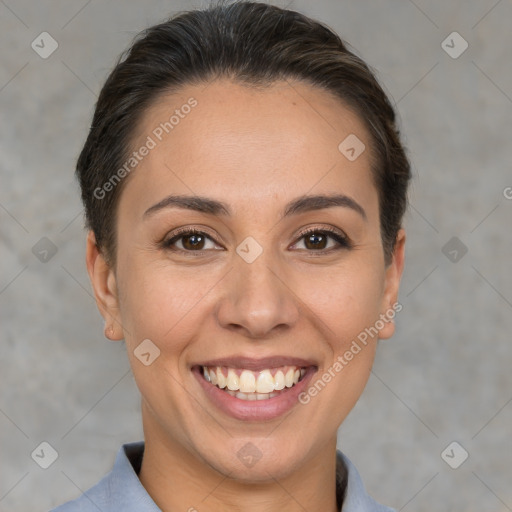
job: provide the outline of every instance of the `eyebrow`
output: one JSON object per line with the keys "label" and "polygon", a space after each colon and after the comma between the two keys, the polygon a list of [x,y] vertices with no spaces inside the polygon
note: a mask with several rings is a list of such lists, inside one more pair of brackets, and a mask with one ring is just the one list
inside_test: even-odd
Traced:
{"label": "eyebrow", "polygon": [[[333,207],[342,207],[349,208],[356,212],[367,222],[367,216],[365,211],[360,204],[350,197],[342,194],[335,194],[333,195],[303,195],[291,201],[285,206],[282,218],[301,213],[325,209]],[[149,217],[161,210],[169,208],[180,208],[218,216],[231,216],[231,208],[226,204],[217,200],[201,196],[175,195],[169,195],[145,211],[143,218]]]}

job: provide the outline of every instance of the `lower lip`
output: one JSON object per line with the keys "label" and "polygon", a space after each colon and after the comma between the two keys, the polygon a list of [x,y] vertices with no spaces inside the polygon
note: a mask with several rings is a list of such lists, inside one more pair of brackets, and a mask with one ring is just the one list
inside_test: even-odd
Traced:
{"label": "lower lip", "polygon": [[304,376],[297,384],[276,396],[272,398],[260,400],[243,400],[231,395],[223,390],[205,380],[202,373],[202,369],[198,367],[194,367],[192,371],[202,388],[213,403],[226,414],[239,420],[250,421],[255,421],[270,420],[278,417],[286,413],[299,403],[298,397],[306,388],[313,375],[316,371],[316,367],[308,367]]}

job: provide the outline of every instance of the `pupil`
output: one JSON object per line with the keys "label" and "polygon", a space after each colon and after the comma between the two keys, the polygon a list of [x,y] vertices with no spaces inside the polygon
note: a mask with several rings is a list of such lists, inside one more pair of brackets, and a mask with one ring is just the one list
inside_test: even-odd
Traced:
{"label": "pupil", "polygon": [[200,235],[194,234],[186,237],[187,243],[187,245],[189,245],[194,248],[196,248],[203,242],[202,238],[204,238]]}
{"label": "pupil", "polygon": [[325,241],[325,237],[322,235],[315,234],[311,234],[310,236],[309,234],[308,240],[311,244],[312,243],[314,248],[318,248],[319,246],[318,241],[320,241],[320,245],[322,241]]}

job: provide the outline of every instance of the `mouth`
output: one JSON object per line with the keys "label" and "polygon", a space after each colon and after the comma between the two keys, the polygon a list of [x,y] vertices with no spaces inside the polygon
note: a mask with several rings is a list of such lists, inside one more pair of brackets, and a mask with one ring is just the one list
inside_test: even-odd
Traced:
{"label": "mouth", "polygon": [[206,395],[214,405],[227,414],[239,420],[252,421],[270,420],[287,412],[299,402],[298,398],[301,392],[307,389],[308,383],[319,367],[313,362],[295,358],[275,357],[256,360],[245,358],[232,358],[205,362],[192,366],[192,371]]}
{"label": "mouth", "polygon": [[287,365],[275,368],[267,368],[257,372],[247,369],[234,368],[219,366],[201,366],[200,369],[205,380],[230,395],[242,400],[250,401],[257,400],[266,400],[277,396],[298,384],[306,374],[307,368],[303,367]]}

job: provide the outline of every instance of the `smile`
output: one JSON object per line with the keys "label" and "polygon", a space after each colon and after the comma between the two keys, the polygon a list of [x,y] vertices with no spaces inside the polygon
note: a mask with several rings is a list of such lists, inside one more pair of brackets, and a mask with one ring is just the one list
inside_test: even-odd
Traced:
{"label": "smile", "polygon": [[204,394],[205,407],[213,406],[217,410],[233,418],[246,422],[254,422],[269,421],[286,414],[299,403],[298,396],[308,387],[309,383],[318,369],[318,360],[280,355],[269,356],[260,358],[248,357],[244,355],[232,355],[234,356],[201,361],[191,365],[192,373]]}
{"label": "smile", "polygon": [[294,386],[303,378],[306,373],[306,368],[302,368],[294,365],[295,366],[285,366],[254,371],[246,369],[215,366],[214,367],[206,366],[201,367],[204,379],[208,382],[227,393],[239,399],[248,401],[259,400],[265,400],[276,397]]}

